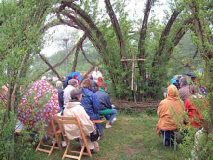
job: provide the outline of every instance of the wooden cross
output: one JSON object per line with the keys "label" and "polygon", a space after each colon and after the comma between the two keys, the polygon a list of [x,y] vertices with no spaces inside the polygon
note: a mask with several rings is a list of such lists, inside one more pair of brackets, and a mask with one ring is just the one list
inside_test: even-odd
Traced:
{"label": "wooden cross", "polygon": [[136,99],[134,93],[134,70],[135,66],[134,62],[137,61],[145,61],[145,59],[143,58],[138,58],[138,59],[134,57],[134,51],[132,51],[132,59],[128,59],[123,56],[121,60],[123,62],[128,61],[132,61],[132,77],[131,88],[134,98],[134,99],[136,103]]}

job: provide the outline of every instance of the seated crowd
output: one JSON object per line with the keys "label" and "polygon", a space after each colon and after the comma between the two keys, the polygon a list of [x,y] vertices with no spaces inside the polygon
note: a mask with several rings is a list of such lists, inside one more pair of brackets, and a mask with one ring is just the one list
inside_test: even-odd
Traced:
{"label": "seated crowd", "polygon": [[[104,81],[101,73],[96,69],[93,74],[88,76],[81,84],[76,74],[73,78],[68,78],[66,82],[57,81],[55,85],[58,92],[58,100],[60,109],[58,115],[63,117],[78,117],[81,123],[84,132],[87,137],[87,142],[89,147],[92,152],[98,151],[99,149],[97,141],[100,139],[99,135],[103,134],[101,123],[101,118],[105,117],[106,121],[105,127],[106,129],[111,128],[113,123],[116,121],[116,117],[117,111],[111,103],[109,95],[107,92],[108,85]],[[201,100],[204,108],[206,105],[204,96],[200,92],[200,88],[193,84],[189,85],[186,78],[182,77],[177,81],[171,81],[172,84],[168,86],[166,98],[160,102],[157,111],[159,118],[156,129],[157,129],[157,133],[163,137],[163,145],[169,146],[174,144],[175,131],[176,133],[181,125],[184,128],[185,125],[189,125],[193,128],[200,129],[203,127],[204,120],[201,115],[202,108],[198,105]],[[80,131],[77,124],[64,124],[64,130],[68,139],[72,140],[80,137]],[[97,133],[98,137],[91,139],[91,135],[95,132],[99,132]],[[63,141],[61,146],[65,147],[66,145],[65,141]],[[184,117],[184,113],[187,113],[188,117]],[[6,92],[6,87],[1,89]],[[0,96],[4,98],[4,92]],[[45,79],[48,81],[51,83],[49,79]],[[96,78],[93,81],[93,76]],[[82,144],[81,140],[78,141]]]}
{"label": "seated crowd", "polygon": [[[159,119],[157,125],[157,132],[158,134],[163,136],[163,145],[168,146],[169,146],[174,143],[174,141],[175,131],[176,133],[181,125],[182,128],[186,128],[186,125],[190,125],[192,128],[196,128],[198,130],[202,128],[203,126],[203,119],[200,112],[201,112],[203,106],[204,108],[205,106],[205,102],[204,97],[200,92],[199,87],[193,84],[189,85],[186,78],[182,77],[179,81],[179,83],[177,86],[177,82],[173,82],[176,84],[171,84],[168,88],[167,93],[167,97],[163,100],[160,103],[157,112]],[[187,117],[184,117],[184,113],[187,113]],[[201,102],[202,106],[200,107],[199,103],[197,102]],[[176,87],[179,85],[181,87]]]}
{"label": "seated crowd", "polygon": [[[94,81],[92,75],[89,75],[88,78],[83,81],[81,85],[76,76],[68,80],[66,87],[63,90],[63,82],[59,81],[56,82],[56,88],[58,91],[58,95],[60,110],[58,115],[67,117],[78,116],[84,131],[88,138],[87,137],[89,147],[93,152],[98,150],[97,147],[98,145],[97,141],[91,141],[89,137],[94,131],[98,131],[101,137],[103,132],[101,124],[101,118],[105,117],[107,121],[105,128],[107,129],[112,127],[112,123],[116,121],[116,117],[117,111],[111,103],[109,95],[107,92],[107,84],[104,82],[102,77],[98,77],[96,82]],[[77,125],[69,124],[64,125],[65,132],[67,136],[70,140],[74,139],[79,138],[79,131]]]}

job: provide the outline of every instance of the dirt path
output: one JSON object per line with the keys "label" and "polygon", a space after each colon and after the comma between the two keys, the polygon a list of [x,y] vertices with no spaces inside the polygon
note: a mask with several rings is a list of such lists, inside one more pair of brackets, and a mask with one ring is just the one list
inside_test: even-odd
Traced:
{"label": "dirt path", "polygon": [[135,102],[123,100],[114,100],[113,103],[118,109],[123,109],[127,108],[138,109],[145,110],[147,108],[151,108],[156,109],[158,106],[160,101],[144,101],[135,103]]}

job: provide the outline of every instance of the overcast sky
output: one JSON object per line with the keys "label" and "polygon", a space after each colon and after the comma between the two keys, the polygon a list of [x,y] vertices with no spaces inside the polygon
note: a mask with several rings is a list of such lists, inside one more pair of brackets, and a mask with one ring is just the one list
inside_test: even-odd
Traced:
{"label": "overcast sky", "polygon": [[[61,50],[63,50],[63,39],[68,38],[69,38],[72,33],[72,32],[76,32],[78,31],[69,27],[63,26],[58,26],[50,28],[44,38],[45,40],[45,42],[44,47],[41,52],[46,55],[49,56]],[[132,18],[138,19],[143,18],[143,11],[145,7],[145,4],[146,0],[126,0],[127,4],[127,6],[125,9],[129,14],[129,19],[134,19]],[[156,6],[155,5],[152,9],[157,19],[162,20],[165,15],[163,11],[168,9],[167,0],[159,0],[159,1]],[[105,10],[105,5],[103,0],[100,0],[99,3],[99,9],[101,9]],[[77,39],[73,41],[77,42]]]}

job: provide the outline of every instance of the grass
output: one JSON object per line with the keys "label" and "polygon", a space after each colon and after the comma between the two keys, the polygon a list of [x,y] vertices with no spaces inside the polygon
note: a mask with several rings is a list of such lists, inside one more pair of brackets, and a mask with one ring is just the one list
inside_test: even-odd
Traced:
{"label": "grass", "polygon": [[[112,128],[108,129],[103,128],[106,123],[102,124],[103,130],[103,136],[99,143],[100,147],[100,151],[92,156],[94,160],[154,160],[176,160],[185,159],[181,155],[181,151],[179,150],[175,151],[168,147],[162,146],[162,137],[159,137],[156,132],[156,124],[159,118],[155,115],[148,116],[147,114],[138,112],[136,114],[132,113],[128,114],[118,112],[117,121],[114,123]],[[48,160],[56,160],[61,159],[63,154],[64,150],[62,151],[54,151],[52,155],[48,157],[45,153],[34,152],[34,157],[39,157],[39,159]],[[83,160],[90,159],[83,156]]]}

